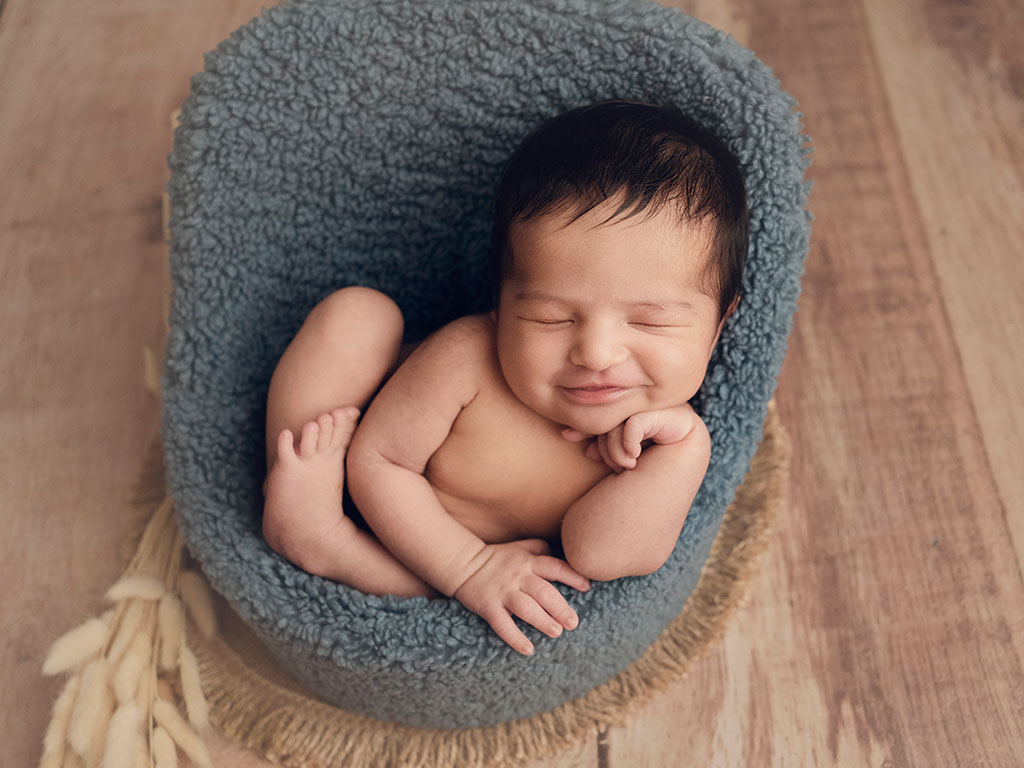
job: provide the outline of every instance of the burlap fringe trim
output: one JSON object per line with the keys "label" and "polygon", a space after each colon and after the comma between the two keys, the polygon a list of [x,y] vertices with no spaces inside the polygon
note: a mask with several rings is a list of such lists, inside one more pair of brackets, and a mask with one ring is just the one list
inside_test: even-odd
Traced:
{"label": "burlap fringe trim", "polygon": [[[409,768],[458,768],[508,765],[557,755],[579,740],[622,723],[628,715],[684,675],[723,632],[728,619],[742,603],[747,584],[770,537],[771,525],[787,488],[790,445],[773,402],[769,403],[764,436],[750,469],[727,512],[696,587],[681,612],[643,656],[618,675],[579,698],[532,717],[489,727],[454,730],[429,730],[382,721],[334,708],[268,681],[246,664],[219,636],[197,643],[195,648],[212,721],[224,735],[276,763],[294,768],[375,768],[382,765]],[[152,499],[163,491],[162,467],[151,457],[139,485],[139,497]]]}

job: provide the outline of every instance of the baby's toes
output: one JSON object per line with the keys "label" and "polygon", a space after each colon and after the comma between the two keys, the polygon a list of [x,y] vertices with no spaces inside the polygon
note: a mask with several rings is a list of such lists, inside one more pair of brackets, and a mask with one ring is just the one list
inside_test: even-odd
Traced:
{"label": "baby's toes", "polygon": [[307,458],[315,455],[320,428],[316,420],[305,424],[302,430],[301,437],[299,442],[298,455],[303,458]]}
{"label": "baby's toes", "polygon": [[327,413],[320,416],[317,420],[319,431],[316,447],[317,452],[324,452],[329,450],[332,445],[332,438],[334,431],[334,420],[331,413]]}
{"label": "baby's toes", "polygon": [[290,429],[284,429],[279,434],[277,441],[277,460],[287,462],[295,459],[294,435]]}
{"label": "baby's toes", "polygon": [[359,411],[356,407],[349,406],[333,410],[332,412],[333,422],[332,447],[338,447],[347,448],[356,428]]}

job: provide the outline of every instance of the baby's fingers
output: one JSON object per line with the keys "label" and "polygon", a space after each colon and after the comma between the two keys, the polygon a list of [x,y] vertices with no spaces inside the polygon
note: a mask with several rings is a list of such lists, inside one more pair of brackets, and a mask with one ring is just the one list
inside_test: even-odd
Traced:
{"label": "baby's fingers", "polygon": [[549,581],[558,581],[581,591],[589,591],[591,584],[589,579],[579,573],[564,560],[556,557],[549,556],[536,559],[533,566],[534,574]]}
{"label": "baby's fingers", "polygon": [[642,448],[642,442],[646,437],[646,426],[642,419],[634,416],[625,422],[622,435],[622,443],[625,453],[634,459],[639,458]]}
{"label": "baby's fingers", "polygon": [[608,434],[603,434],[598,437],[597,444],[603,460],[608,467],[617,473],[623,472],[623,468],[616,460],[612,454],[610,447],[611,441]]}
{"label": "baby's fingers", "polygon": [[607,446],[609,455],[618,467],[628,469],[633,469],[636,465],[636,458],[628,454],[624,445],[623,428],[617,428],[608,434]]}
{"label": "baby's fingers", "polygon": [[[557,638],[562,634],[563,628],[562,622],[569,618],[566,614],[567,609],[574,619],[575,613],[565,604],[563,610],[558,610],[556,614],[549,610],[530,594],[523,592],[518,592],[510,596],[507,606],[514,614],[550,637]],[[556,595],[560,600],[562,596],[555,590]]]}
{"label": "baby's fingers", "polygon": [[566,428],[560,431],[563,438],[571,442],[579,442],[589,437],[589,435],[572,428]]}
{"label": "baby's fingers", "polygon": [[530,553],[536,555],[549,555],[551,551],[551,547],[547,541],[541,538],[520,539],[516,543]]}
{"label": "baby's fingers", "polygon": [[485,614],[481,614],[497,635],[511,647],[524,655],[531,655],[534,651],[533,645],[521,630],[516,625],[509,611],[503,606],[499,606]]}
{"label": "baby's fingers", "polygon": [[578,616],[552,583],[539,577],[535,577],[522,585],[523,591],[536,601],[549,617],[548,623],[543,626],[537,623],[533,624],[552,637],[558,637],[561,633],[563,627],[570,630],[575,629],[579,623]]}

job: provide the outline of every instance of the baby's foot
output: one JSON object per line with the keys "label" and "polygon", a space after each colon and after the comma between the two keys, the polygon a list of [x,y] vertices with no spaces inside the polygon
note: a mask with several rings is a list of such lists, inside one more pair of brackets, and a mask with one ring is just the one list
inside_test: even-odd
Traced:
{"label": "baby's foot", "polygon": [[332,411],[304,425],[297,448],[292,431],[284,429],[278,436],[276,461],[267,478],[263,526],[264,537],[271,548],[311,573],[318,570],[321,560],[346,532],[345,525],[353,525],[344,515],[342,509],[342,491],[344,480],[344,458],[356,427],[359,410],[353,407],[344,407]]}

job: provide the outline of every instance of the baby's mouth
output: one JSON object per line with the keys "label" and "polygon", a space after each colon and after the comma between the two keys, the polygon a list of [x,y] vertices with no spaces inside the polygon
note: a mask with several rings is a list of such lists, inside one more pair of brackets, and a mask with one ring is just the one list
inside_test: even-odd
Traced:
{"label": "baby's mouth", "polygon": [[600,386],[568,387],[560,387],[566,398],[575,404],[586,405],[598,405],[613,402],[629,392],[629,387],[610,385],[602,385]]}

